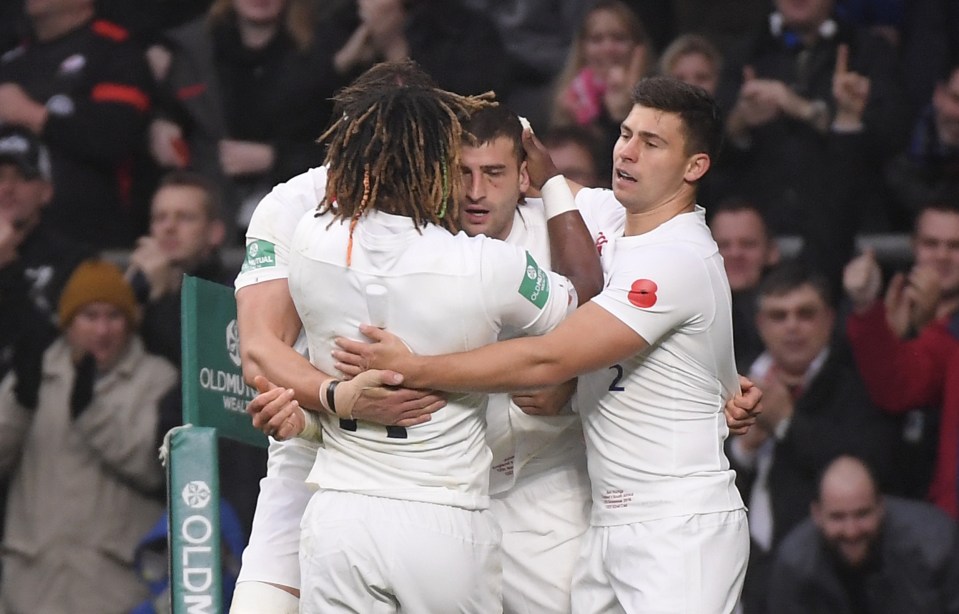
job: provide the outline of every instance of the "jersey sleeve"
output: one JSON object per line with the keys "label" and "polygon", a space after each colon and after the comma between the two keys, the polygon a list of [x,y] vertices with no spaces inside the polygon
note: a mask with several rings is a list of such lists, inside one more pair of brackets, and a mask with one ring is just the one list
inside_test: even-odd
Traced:
{"label": "jersey sleeve", "polygon": [[601,241],[606,241],[621,234],[625,223],[625,209],[615,198],[611,190],[598,188],[582,188],[575,197],[575,203],[592,237],[601,245]]}
{"label": "jersey sleeve", "polygon": [[246,255],[234,285],[237,290],[243,287],[276,279],[288,278],[289,249],[295,229],[302,216],[315,208],[323,197],[326,185],[326,167],[318,167],[297,176],[287,182],[278,185],[257,204],[247,229],[246,238]]}
{"label": "jersey sleeve", "polygon": [[492,321],[499,323],[500,328],[516,331],[520,334],[533,335],[542,334],[552,329],[574,310],[578,302],[575,289],[569,280],[540,266],[532,255],[527,251],[500,241],[484,239],[481,254],[481,284],[486,309]]}
{"label": "jersey sleeve", "polygon": [[592,300],[630,327],[651,345],[674,329],[684,326],[704,327],[715,310],[711,303],[713,293],[708,291],[710,281],[701,258],[686,249],[663,246],[643,248],[642,258],[621,258],[622,265],[612,272],[607,288]]}

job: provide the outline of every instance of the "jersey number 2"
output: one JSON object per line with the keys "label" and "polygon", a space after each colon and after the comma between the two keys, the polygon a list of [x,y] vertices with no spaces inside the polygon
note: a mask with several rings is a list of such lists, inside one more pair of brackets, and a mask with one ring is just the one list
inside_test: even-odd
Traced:
{"label": "jersey number 2", "polygon": [[624,370],[622,366],[618,364],[616,364],[608,368],[615,371],[615,375],[609,387],[608,391],[620,392],[625,390],[625,387],[618,385],[622,379],[624,374]]}

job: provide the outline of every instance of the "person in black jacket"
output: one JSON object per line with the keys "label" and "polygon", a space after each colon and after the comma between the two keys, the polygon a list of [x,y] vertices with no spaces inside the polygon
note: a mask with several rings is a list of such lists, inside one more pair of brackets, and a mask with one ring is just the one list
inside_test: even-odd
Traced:
{"label": "person in black jacket", "polygon": [[26,14],[34,34],[25,43],[0,57],[0,122],[25,128],[42,139],[49,149],[55,193],[48,209],[49,222],[64,234],[97,247],[128,247],[135,236],[134,174],[143,146],[148,111],[151,105],[151,78],[142,49],[130,40],[124,28],[96,18],[93,0],[71,0],[58,2],[26,2]]}
{"label": "person in black jacket", "polygon": [[959,614],[959,529],[948,515],[927,502],[911,501],[882,494],[867,465],[855,457],[843,456],[830,463],[820,480],[818,496],[811,506],[811,516],[785,538],[776,559],[768,591],[769,611],[779,614],[854,614],[860,612],[875,614]]}

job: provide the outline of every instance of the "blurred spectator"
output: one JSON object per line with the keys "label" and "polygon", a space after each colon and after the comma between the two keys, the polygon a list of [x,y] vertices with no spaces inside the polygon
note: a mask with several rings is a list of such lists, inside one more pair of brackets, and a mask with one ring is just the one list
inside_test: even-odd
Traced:
{"label": "blurred spectator", "polygon": [[151,104],[149,71],[141,48],[130,41],[125,29],[94,17],[94,0],[59,0],[55,2],[26,1],[25,8],[34,35],[22,45],[0,57],[0,122],[21,126],[38,135],[49,148],[55,192],[47,214],[52,225],[70,237],[100,247],[128,247],[135,236],[131,221],[136,217],[133,180],[135,160],[142,151],[148,112]]}
{"label": "blurred spectator", "polygon": [[633,11],[644,25],[651,40],[651,47],[654,53],[660,53],[677,34],[675,14],[675,0],[622,0]]}
{"label": "blurred spectator", "polygon": [[466,95],[495,91],[501,100],[508,98],[509,58],[496,26],[485,14],[468,8],[459,0],[356,0],[356,15],[359,20],[346,43],[340,48],[335,57],[336,70],[349,82],[377,61],[392,61],[409,58],[415,61],[444,89]]}
{"label": "blurred spectator", "polygon": [[866,466],[858,459],[844,455],[831,463],[820,480],[818,498],[811,504],[811,517],[795,528],[784,540],[777,555],[769,588],[769,611],[778,614],[806,614],[811,612],[889,614],[959,614],[959,539],[956,523],[930,504],[881,495],[878,485]]}
{"label": "blurred spectator", "polygon": [[600,143],[593,133],[581,127],[575,126],[565,126],[549,130],[541,137],[541,141],[546,148],[556,168],[567,178],[585,187],[606,187],[610,185],[611,177],[600,175],[600,170],[604,165],[598,161],[606,154],[599,154]]}
{"label": "blurred spectator", "polygon": [[158,399],[176,382],[175,369],[163,359],[146,353],[136,333],[138,311],[133,292],[115,265],[101,261],[87,261],[78,266],[62,292],[58,312],[63,333],[34,364],[18,364],[0,385],[0,471],[11,475],[3,553],[2,604],[7,612],[67,613],[72,612],[125,613],[147,596],[147,587],[137,575],[132,563],[137,542],[162,515],[164,474],[157,455]]}
{"label": "blurred spectator", "polygon": [[522,0],[506,3],[495,0],[462,0],[465,5],[488,16],[496,25],[509,59],[509,87],[506,98],[499,97],[519,115],[526,117],[538,133],[545,131],[549,121],[551,85],[562,69],[575,33],[589,5],[579,0]]}
{"label": "blurred spectator", "polygon": [[[191,171],[171,171],[161,181],[151,204],[150,234],[140,238],[131,256],[126,275],[143,310],[141,334],[147,350],[162,356],[175,365],[181,366],[181,286],[184,273],[228,286],[234,278],[237,271],[226,270],[218,252],[225,238],[225,227],[221,219],[217,186],[212,180]],[[265,473],[266,451],[220,438],[219,445],[221,494],[230,502],[239,516],[245,535],[249,534],[260,479]],[[161,433],[182,423],[181,386],[176,386],[160,401]]]}
{"label": "blurred spectator", "polygon": [[738,373],[746,372],[755,359],[763,352],[764,347],[756,325],[757,288],[766,271],[780,261],[779,245],[770,234],[760,211],[748,201],[733,198],[723,201],[713,209],[709,225],[722,257],[732,293],[734,346]]}
{"label": "blurred spectator", "polygon": [[[880,299],[882,272],[872,253],[868,251],[850,262],[845,271],[844,286],[853,308],[847,320],[847,333],[860,371],[875,403],[886,412],[900,414],[925,407],[939,408],[939,431],[935,465],[928,493],[928,499],[955,518],[959,518],[959,503],[957,499],[957,464],[959,458],[959,314],[959,207],[955,203],[932,203],[919,214],[913,238],[915,265],[908,275],[898,274],[892,278],[884,300]],[[915,427],[928,437],[928,430],[920,423]],[[914,420],[923,418],[915,413]]]}
{"label": "blurred spectator", "polygon": [[711,95],[715,96],[718,85],[722,66],[722,56],[718,49],[703,36],[694,34],[684,34],[673,40],[665,50],[660,58],[659,69],[660,73],[700,87],[707,91]]}
{"label": "blurred spectator", "polygon": [[887,39],[896,50],[903,67],[904,82],[910,103],[910,118],[914,116],[928,101],[935,83],[959,57],[959,4],[952,0],[837,0],[836,13],[845,21],[868,28],[878,35]]}
{"label": "blurred spectator", "polygon": [[22,129],[7,127],[0,130],[0,322],[0,379],[4,376],[17,358],[16,353],[32,346],[32,351],[42,351],[57,334],[56,309],[62,289],[73,270],[81,261],[92,255],[91,251],[73,242],[52,229],[45,222],[44,209],[53,196],[48,153],[32,134]]}
{"label": "blurred spectator", "polygon": [[699,34],[705,37],[717,47],[723,55],[729,53],[747,37],[763,26],[768,18],[771,0],[672,0],[677,32]]}
{"label": "blurred spectator", "polygon": [[953,198],[959,198],[959,64],[953,64],[945,78],[935,84],[930,104],[923,109],[914,127],[908,147],[891,161],[886,172],[887,182],[894,194],[902,217],[910,222],[925,202],[948,195]]}
{"label": "blurred spectator", "polygon": [[332,94],[341,83],[332,66],[332,54],[337,38],[335,31],[317,31],[309,0],[215,0],[207,15],[166,34],[167,50],[151,48],[151,62],[165,98],[165,106],[150,127],[150,147],[157,162],[164,168],[191,168],[218,181],[224,202],[224,220],[228,228],[227,245],[237,244],[256,203],[274,185],[323,162],[323,150],[314,143],[330,119]]}
{"label": "blurred spectator", "polygon": [[[617,127],[631,107],[628,95],[639,78],[648,72],[652,64],[653,54],[644,25],[630,8],[619,0],[598,0],[587,12],[576,35],[563,72],[556,82],[552,124],[557,126],[568,125]],[[619,83],[629,73],[630,83]],[[630,67],[635,67],[635,75],[630,71]]]}
{"label": "blurred spectator", "polygon": [[[632,107],[631,91],[634,86],[641,78],[649,73],[654,64],[654,53],[644,27],[635,13],[620,0],[599,0],[592,5],[575,37],[564,69],[555,82],[550,128],[571,125],[583,126],[592,129],[600,140],[602,151],[610,151],[619,135],[620,124]],[[601,175],[611,175],[612,157],[603,161]]]}
{"label": "blurred spectator", "polygon": [[[91,255],[90,251],[56,232],[43,222],[43,210],[53,195],[48,153],[29,131],[10,126],[0,129],[0,323],[0,379],[15,365],[35,362],[57,335],[56,309],[62,289],[73,270],[81,261]],[[5,508],[6,479],[0,479],[0,519]]]}
{"label": "blurred spectator", "polygon": [[766,274],[759,287],[756,324],[765,349],[752,365],[747,375],[764,390],[764,412],[747,434],[727,440],[731,464],[737,475],[737,483],[748,506],[751,539],[750,557],[742,599],[745,614],[763,613],[769,568],[781,538],[803,519],[816,491],[815,477],[833,459],[842,454],[857,454],[875,466],[884,486],[900,484],[897,473],[898,431],[895,420],[885,416],[871,403],[847,350],[834,339],[835,313],[827,279],[796,263],[783,262]]}
{"label": "blurred spectator", "polygon": [[134,38],[147,44],[155,43],[165,30],[178,26],[204,14],[214,0],[140,0],[133,2],[126,0],[96,0],[98,14],[105,18],[126,28]]}
{"label": "blurred spectator", "polygon": [[[829,173],[828,140],[824,138],[837,117],[837,104],[833,95],[835,80],[854,77],[868,93],[859,129],[865,144],[861,151],[867,157],[861,167],[866,175],[860,185],[858,228],[873,231],[890,229],[890,217],[882,184],[881,164],[902,147],[908,128],[903,119],[909,116],[895,50],[883,39],[862,28],[853,28],[832,17],[833,0],[775,0],[776,11],[771,14],[767,26],[746,42],[740,52],[727,56],[717,98],[727,111],[727,146],[725,163],[736,193],[746,196],[762,208],[774,234],[798,234],[809,209],[825,199]],[[840,57],[840,47],[849,50]]]}
{"label": "blurred spectator", "polygon": [[174,364],[179,364],[181,359],[180,332],[180,289],[183,275],[187,274],[224,284],[233,279],[235,272],[224,269],[219,252],[225,238],[225,227],[221,218],[219,196],[216,184],[202,175],[188,171],[171,171],[161,181],[151,203],[150,234],[140,238],[130,256],[126,274],[144,311],[140,332],[148,351],[161,355]]}

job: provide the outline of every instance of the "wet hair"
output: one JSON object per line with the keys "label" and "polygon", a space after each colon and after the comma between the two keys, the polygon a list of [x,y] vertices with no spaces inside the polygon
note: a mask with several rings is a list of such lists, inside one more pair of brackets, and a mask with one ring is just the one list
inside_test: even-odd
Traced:
{"label": "wet hair", "polygon": [[518,116],[504,105],[497,105],[477,110],[464,124],[464,144],[472,146],[479,146],[489,144],[498,138],[506,138],[511,141],[514,153],[518,162],[525,160],[525,152],[522,142],[523,128]]}
{"label": "wet hair", "polygon": [[686,153],[690,155],[696,153],[705,153],[715,160],[722,142],[722,121],[719,109],[712,97],[700,87],[692,85],[671,77],[657,76],[641,79],[634,88],[632,95],[633,102],[638,105],[679,115],[682,121],[686,138]]}
{"label": "wet hair", "polygon": [[317,215],[331,212],[336,219],[350,219],[350,242],[346,259],[349,265],[353,231],[361,216],[371,207],[389,213],[410,217],[416,229],[432,223],[454,230],[463,188],[459,177],[461,141],[463,137],[463,121],[478,110],[494,104],[490,95],[474,97],[462,96],[433,87],[419,78],[396,81],[383,66],[378,74],[356,82],[340,91],[334,98],[335,118],[319,140],[327,146],[326,161],[328,176],[325,196],[319,205]]}

